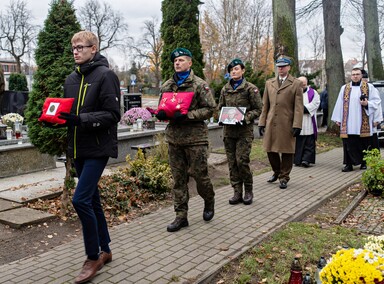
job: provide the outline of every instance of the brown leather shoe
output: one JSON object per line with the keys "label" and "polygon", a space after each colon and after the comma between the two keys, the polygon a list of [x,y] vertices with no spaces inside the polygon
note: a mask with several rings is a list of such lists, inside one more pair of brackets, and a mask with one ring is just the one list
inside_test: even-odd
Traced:
{"label": "brown leather shoe", "polygon": [[102,251],[101,252],[99,255],[99,260],[101,264],[100,270],[105,264],[106,264],[111,262],[112,260],[112,252],[109,253]]}
{"label": "brown leather shoe", "polygon": [[97,271],[101,268],[101,264],[100,259],[96,260],[92,260],[88,259],[84,262],[82,269],[80,273],[76,278],[74,283],[77,284],[84,283],[92,279],[96,275]]}

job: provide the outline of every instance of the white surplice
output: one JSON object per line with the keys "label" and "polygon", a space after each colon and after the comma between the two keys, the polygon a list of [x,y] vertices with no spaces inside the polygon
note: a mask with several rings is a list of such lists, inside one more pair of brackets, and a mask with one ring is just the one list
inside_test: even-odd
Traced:
{"label": "white surplice", "polygon": [[[347,134],[352,135],[360,135],[361,126],[362,122],[362,107],[360,103],[361,91],[360,86],[351,86],[351,91],[350,95],[348,112],[347,127]],[[372,135],[372,128],[374,117],[374,113],[379,107],[381,100],[377,89],[373,85],[368,83],[369,89],[368,109],[364,108],[364,110],[369,117],[370,131],[370,135]],[[346,85],[341,87],[331,118],[332,121],[342,123],[343,115],[343,102],[344,92]]]}

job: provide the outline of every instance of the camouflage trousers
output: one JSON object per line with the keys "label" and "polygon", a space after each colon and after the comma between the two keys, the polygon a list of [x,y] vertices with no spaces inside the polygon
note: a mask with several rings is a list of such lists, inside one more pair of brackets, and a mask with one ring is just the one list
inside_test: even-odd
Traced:
{"label": "camouflage trousers", "polygon": [[244,137],[238,138],[224,137],[224,144],[226,152],[228,162],[230,178],[230,182],[235,191],[239,191],[241,194],[243,185],[244,183],[244,187],[248,188],[252,187],[253,183],[253,176],[249,166],[250,160],[250,155],[252,144],[253,139]]}
{"label": "camouflage trousers", "polygon": [[173,195],[174,209],[178,217],[187,217],[189,196],[188,186],[189,176],[193,177],[196,182],[197,190],[198,194],[205,200],[213,200],[215,195],[211,181],[208,172],[208,145],[182,146],[176,146],[172,144],[169,144],[169,158],[172,175],[174,180]]}

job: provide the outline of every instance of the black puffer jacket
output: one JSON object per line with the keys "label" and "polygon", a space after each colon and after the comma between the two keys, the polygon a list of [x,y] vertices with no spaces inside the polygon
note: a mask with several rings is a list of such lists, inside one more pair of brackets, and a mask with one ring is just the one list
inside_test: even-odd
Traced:
{"label": "black puffer jacket", "polygon": [[116,158],[118,154],[117,145],[117,124],[120,119],[120,94],[119,81],[115,73],[109,69],[108,60],[97,52],[92,61],[76,67],[75,71],[70,74],[65,81],[64,90],[64,97],[69,98],[75,98],[71,113],[79,115],[81,119],[81,126],[68,126],[68,155],[73,158],[90,158],[111,157]]}

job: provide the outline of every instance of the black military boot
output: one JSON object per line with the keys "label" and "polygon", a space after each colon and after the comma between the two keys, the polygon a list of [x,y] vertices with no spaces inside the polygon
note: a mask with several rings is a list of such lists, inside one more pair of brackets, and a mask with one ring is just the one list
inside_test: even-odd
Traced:
{"label": "black military boot", "polygon": [[210,200],[206,200],[204,201],[205,203],[203,214],[203,219],[206,221],[210,221],[214,216],[214,199]]}
{"label": "black military boot", "polygon": [[243,202],[242,194],[242,190],[239,190],[235,189],[234,191],[234,195],[233,197],[229,199],[229,204],[233,205]]}
{"label": "black military boot", "polygon": [[248,188],[246,186],[245,191],[243,202],[243,204],[248,205],[252,204],[253,198],[253,196],[252,187]]}
{"label": "black military boot", "polygon": [[189,226],[189,224],[187,218],[180,217],[176,217],[174,221],[170,224],[167,227],[167,231],[170,232],[175,232],[179,230],[183,227],[185,227]]}

